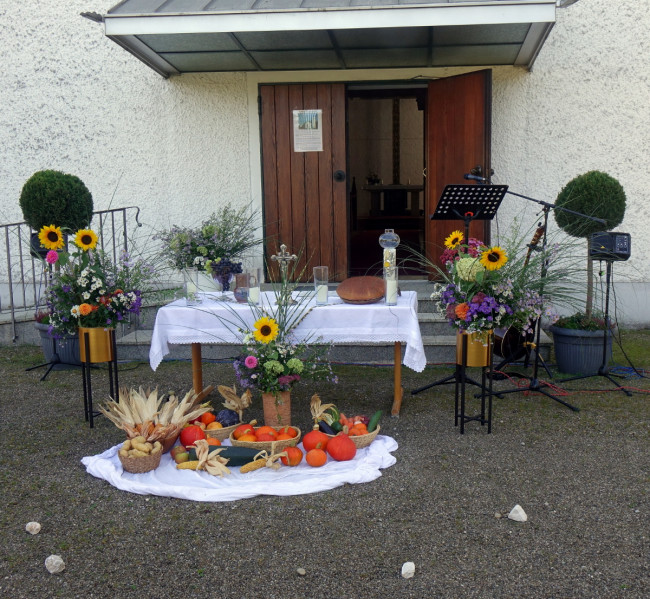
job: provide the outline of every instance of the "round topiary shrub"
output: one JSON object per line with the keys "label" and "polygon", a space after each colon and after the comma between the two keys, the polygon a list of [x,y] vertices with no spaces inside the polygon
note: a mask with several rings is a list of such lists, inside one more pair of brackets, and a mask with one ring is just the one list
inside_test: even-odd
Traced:
{"label": "round topiary shrub", "polygon": [[559,227],[571,236],[587,238],[593,233],[603,231],[610,231],[622,222],[626,207],[626,197],[623,187],[616,179],[605,173],[598,171],[591,171],[574,178],[563,188],[556,199],[555,206],[605,220],[606,225],[560,209],[554,211],[555,219]]}
{"label": "round topiary shrub", "polygon": [[54,225],[71,232],[87,228],[92,220],[93,210],[93,202],[91,193],[82,181],[76,176],[53,170],[43,170],[35,173],[27,180],[22,189],[19,202],[25,222],[36,231],[47,225]]}

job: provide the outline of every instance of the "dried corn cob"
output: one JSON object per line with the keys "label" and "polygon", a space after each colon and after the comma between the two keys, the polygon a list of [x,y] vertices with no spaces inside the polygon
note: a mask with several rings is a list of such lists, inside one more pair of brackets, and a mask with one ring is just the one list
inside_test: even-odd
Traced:
{"label": "dried corn cob", "polygon": [[240,469],[240,473],[246,473],[254,471],[259,469],[265,467],[267,460],[265,459],[258,459],[243,465]]}
{"label": "dried corn cob", "polygon": [[192,461],[188,461],[177,464],[176,467],[178,469],[182,469],[197,470],[199,464],[199,460],[194,460]]}

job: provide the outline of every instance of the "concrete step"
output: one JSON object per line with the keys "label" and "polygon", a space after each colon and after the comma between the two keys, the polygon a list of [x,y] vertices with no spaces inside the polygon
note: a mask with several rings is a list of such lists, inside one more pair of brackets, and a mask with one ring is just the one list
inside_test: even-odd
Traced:
{"label": "concrete step", "polygon": [[[392,364],[394,345],[390,343],[375,344],[361,343],[342,343],[334,346],[330,355],[331,360],[338,363],[367,364]],[[423,335],[423,343],[428,364],[453,364],[455,360],[456,336],[447,324],[445,334]],[[131,360],[148,361],[152,330],[138,330],[124,336],[118,340],[118,360]],[[239,346],[223,344],[202,345],[202,357],[207,360],[228,360],[237,355]],[[191,350],[189,345],[172,345],[170,353],[164,358],[168,360],[191,360]],[[542,330],[540,353],[544,360],[549,361],[551,340]],[[495,364],[500,359],[495,356]]]}

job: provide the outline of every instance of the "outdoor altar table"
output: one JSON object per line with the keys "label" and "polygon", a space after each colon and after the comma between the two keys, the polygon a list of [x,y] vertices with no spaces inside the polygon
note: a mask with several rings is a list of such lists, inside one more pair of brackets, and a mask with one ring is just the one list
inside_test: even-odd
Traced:
{"label": "outdoor altar table", "polygon": [[[405,291],[399,296],[397,306],[387,306],[383,301],[367,305],[354,305],[345,303],[337,296],[329,296],[327,306],[316,306],[313,293],[307,294],[293,293],[295,297],[306,303],[305,316],[293,331],[296,341],[331,343],[394,343],[394,385],[392,415],[399,415],[403,394],[401,382],[402,343],[406,344],[403,361],[404,365],[418,372],[424,371],[426,360],[417,314],[417,294],[413,291]],[[256,315],[249,305],[217,300],[218,295],[204,294],[202,303],[189,306],[186,299],[177,300],[160,308],[156,316],[149,355],[151,368],[155,370],[170,350],[169,344],[192,344],[193,387],[195,391],[205,394],[202,378],[201,353],[201,344],[243,344],[240,328],[252,330]],[[263,292],[259,302],[271,318],[277,307],[275,303],[276,297],[273,292]]]}

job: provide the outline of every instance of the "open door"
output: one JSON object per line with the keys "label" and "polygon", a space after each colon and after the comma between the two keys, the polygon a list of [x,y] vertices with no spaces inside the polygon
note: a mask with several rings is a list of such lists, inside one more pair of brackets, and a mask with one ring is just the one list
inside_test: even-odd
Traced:
{"label": "open door", "polygon": [[[260,89],[264,222],[266,262],[271,267],[270,255],[278,252],[279,244],[285,244],[290,253],[301,254],[298,272],[305,268],[305,278],[310,279],[314,265],[328,265],[331,280],[344,280],[348,273],[348,220],[347,198],[345,88],[343,84],[293,84],[289,85],[262,85]],[[293,110],[322,109],[322,151],[294,151]]]}
{"label": "open door", "polygon": [[[440,266],[439,257],[444,249],[444,240],[454,230],[464,230],[464,222],[460,220],[430,220],[430,215],[434,213],[440,197],[447,184],[468,184],[463,175],[480,166],[482,176],[489,177],[490,170],[491,120],[491,70],[483,70],[458,76],[440,79],[430,82],[428,88],[426,122],[427,148],[426,160],[427,178],[425,241],[427,259]],[[477,237],[489,244],[489,221],[476,220],[470,224],[470,236]]]}

